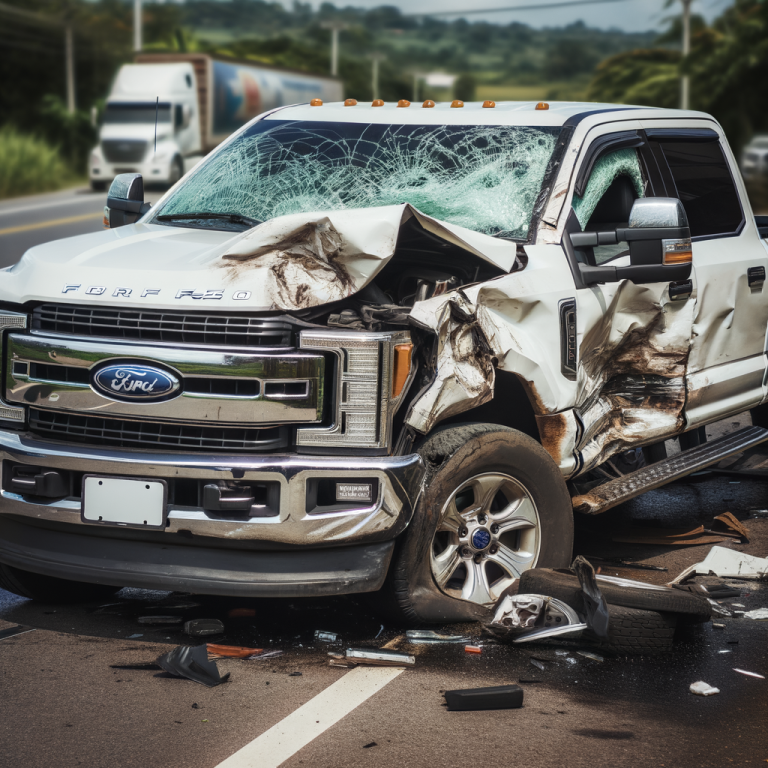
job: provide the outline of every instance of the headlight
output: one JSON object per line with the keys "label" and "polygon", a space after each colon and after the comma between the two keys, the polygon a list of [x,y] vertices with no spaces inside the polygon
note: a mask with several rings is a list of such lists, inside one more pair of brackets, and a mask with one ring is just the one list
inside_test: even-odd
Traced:
{"label": "headlight", "polygon": [[328,427],[301,428],[297,430],[297,445],[306,447],[384,449],[388,447],[391,435],[392,419],[407,388],[406,383],[411,375],[411,341],[409,332],[363,332],[311,330],[301,332],[299,346],[303,349],[321,350],[334,353],[337,358],[336,375],[333,394],[333,423]]}
{"label": "headlight", "polygon": [[[3,336],[2,331],[7,330],[22,330],[27,328],[28,322],[27,315],[18,313],[8,312],[2,312],[0,315],[0,337]],[[14,422],[17,427],[25,421],[25,408],[7,404],[0,398],[0,420]],[[6,365],[10,374],[13,362],[6,359]],[[3,342],[3,354],[6,354],[6,346]]]}

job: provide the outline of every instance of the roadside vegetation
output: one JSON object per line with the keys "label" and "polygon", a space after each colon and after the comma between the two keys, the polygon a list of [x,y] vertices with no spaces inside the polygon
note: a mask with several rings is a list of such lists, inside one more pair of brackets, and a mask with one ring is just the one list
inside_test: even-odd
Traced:
{"label": "roadside vegetation", "polygon": [[82,174],[76,174],[63,157],[59,147],[53,146],[43,139],[23,133],[10,126],[2,126],[0,130],[0,199],[49,191],[72,185],[82,178]]}

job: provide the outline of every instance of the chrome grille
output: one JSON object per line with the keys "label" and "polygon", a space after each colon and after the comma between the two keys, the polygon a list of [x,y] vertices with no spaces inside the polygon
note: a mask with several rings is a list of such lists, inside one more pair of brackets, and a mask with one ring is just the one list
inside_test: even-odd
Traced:
{"label": "chrome grille", "polygon": [[269,428],[203,427],[168,422],[130,421],[47,411],[31,408],[29,412],[29,431],[39,436],[63,441],[146,449],[224,450],[239,451],[271,451],[287,448],[289,441],[289,430],[284,427]]}
{"label": "chrome grille", "polygon": [[148,142],[143,140],[106,139],[101,142],[104,156],[107,161],[111,163],[130,162],[141,162],[146,154]]}
{"label": "chrome grille", "polygon": [[260,347],[291,347],[293,343],[293,328],[289,322],[241,315],[211,315],[175,312],[166,312],[47,304],[37,307],[32,314],[31,330],[38,332],[46,332],[83,337],[103,337],[142,341],[153,341],[221,346]]}

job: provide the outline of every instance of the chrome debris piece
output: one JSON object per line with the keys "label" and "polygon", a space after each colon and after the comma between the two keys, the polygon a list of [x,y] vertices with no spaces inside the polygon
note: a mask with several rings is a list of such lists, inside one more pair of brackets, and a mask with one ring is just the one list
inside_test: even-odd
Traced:
{"label": "chrome debris piece", "polygon": [[335,666],[352,666],[361,665],[384,666],[415,666],[415,657],[405,653],[383,649],[364,649],[348,648],[344,655],[331,653],[331,664]]}
{"label": "chrome debris piece", "polygon": [[737,668],[733,668],[733,672],[734,671],[743,675],[752,677],[760,679],[765,679],[765,676],[757,673],[752,672]]}
{"label": "chrome debris piece", "polygon": [[224,630],[224,625],[219,619],[195,619],[184,624],[184,632],[190,636],[199,637],[209,636],[223,634]]}
{"label": "chrome debris piece", "polygon": [[544,595],[530,594],[506,595],[497,604],[493,619],[485,628],[501,639],[511,639],[516,643],[542,639],[548,637],[581,632],[586,626],[575,611],[563,601]]}
{"label": "chrome debris piece", "polygon": [[719,689],[710,685],[703,681],[698,681],[692,684],[691,684],[689,689],[691,693],[702,696],[708,696],[720,693]]}
{"label": "chrome debris piece", "polygon": [[165,615],[153,615],[149,616],[142,616],[138,617],[138,623],[144,625],[158,625],[179,624],[183,620],[181,616]]}
{"label": "chrome debris piece", "polygon": [[316,630],[314,634],[315,641],[330,643],[337,642],[339,638],[338,634],[331,632],[324,631],[320,630]]}
{"label": "chrome debris piece", "polygon": [[466,635],[442,635],[432,630],[407,630],[406,635],[408,642],[415,644],[459,643],[466,643],[470,640],[470,636]]}
{"label": "chrome debris piece", "polygon": [[599,662],[603,662],[605,661],[604,657],[600,656],[597,654],[587,651],[580,650],[575,653],[586,658]]}
{"label": "chrome debris piece", "polygon": [[760,621],[764,621],[768,620],[768,608],[761,608],[746,612],[743,614],[745,618],[747,618]]}

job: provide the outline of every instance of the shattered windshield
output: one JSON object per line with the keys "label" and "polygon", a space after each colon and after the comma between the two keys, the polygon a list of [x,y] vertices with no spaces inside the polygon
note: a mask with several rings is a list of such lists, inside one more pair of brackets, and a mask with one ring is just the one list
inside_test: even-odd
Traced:
{"label": "shattered windshield", "polygon": [[393,205],[409,203],[429,216],[487,234],[525,239],[548,162],[554,150],[560,128],[507,126],[398,125],[260,120],[208,158],[191,177],[174,192],[159,211],[166,223],[173,223],[172,214],[213,213],[234,213],[261,221],[288,214]]}

